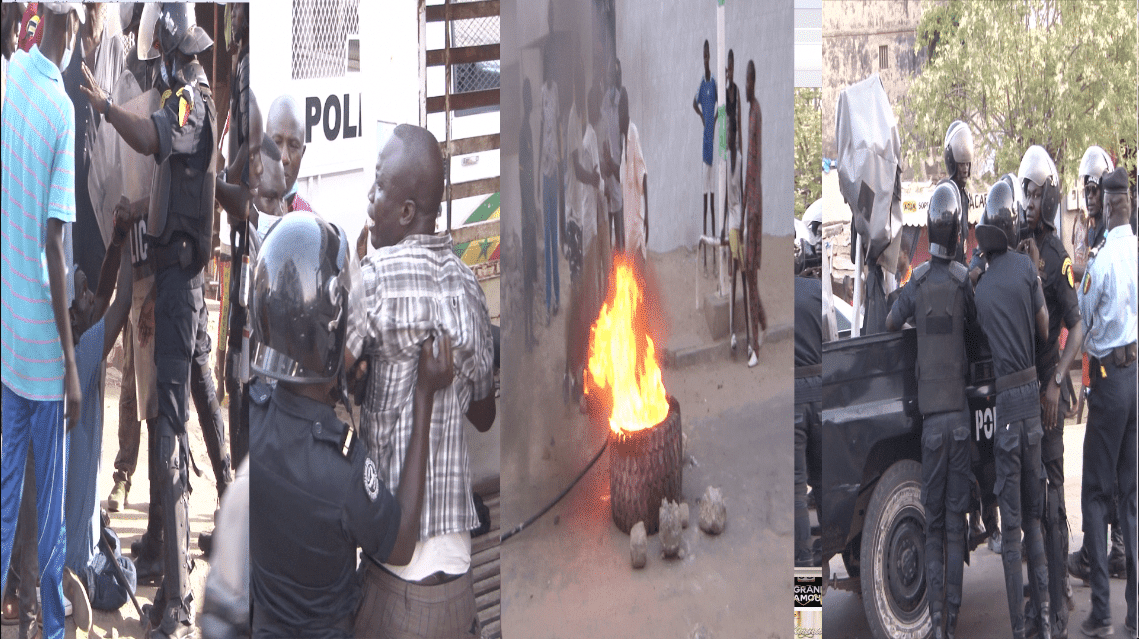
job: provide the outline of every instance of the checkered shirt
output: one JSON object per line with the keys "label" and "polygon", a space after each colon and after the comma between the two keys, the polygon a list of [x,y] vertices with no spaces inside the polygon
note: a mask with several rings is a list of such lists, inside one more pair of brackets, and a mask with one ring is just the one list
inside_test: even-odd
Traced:
{"label": "checkered shirt", "polygon": [[467,531],[479,525],[472,497],[470,466],[463,419],[471,401],[484,398],[493,392],[493,342],[485,297],[472,271],[455,255],[450,236],[411,235],[393,247],[386,247],[365,258],[361,266],[362,295],[353,295],[346,346],[355,356],[371,355],[370,378],[362,411],[360,433],[387,486],[394,492],[397,488],[413,425],[413,399],[420,345],[433,332],[450,334],[455,376],[451,386],[436,393],[431,420],[427,474],[419,537],[420,541],[440,535]]}

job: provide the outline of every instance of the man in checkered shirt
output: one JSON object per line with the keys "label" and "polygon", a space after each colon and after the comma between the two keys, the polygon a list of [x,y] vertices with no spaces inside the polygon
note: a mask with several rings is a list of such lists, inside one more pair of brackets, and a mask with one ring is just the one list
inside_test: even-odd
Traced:
{"label": "man in checkered shirt", "polygon": [[356,636],[372,635],[382,619],[390,636],[462,637],[479,635],[470,565],[471,545],[470,530],[479,526],[471,488],[470,466],[463,421],[464,414],[481,433],[489,429],[495,418],[492,335],[485,297],[472,271],[454,253],[450,236],[433,234],[443,192],[444,164],[436,138],[425,129],[401,124],[380,153],[368,206],[370,240],[376,251],[362,261],[363,293],[352,301],[364,307],[348,330],[346,356],[371,360],[359,431],[387,486],[396,491],[412,425],[412,400],[420,345],[429,335],[447,333],[452,339],[455,376],[451,386],[436,393],[431,425],[427,474],[418,542],[408,566],[394,566],[366,560],[364,599],[356,620]]}

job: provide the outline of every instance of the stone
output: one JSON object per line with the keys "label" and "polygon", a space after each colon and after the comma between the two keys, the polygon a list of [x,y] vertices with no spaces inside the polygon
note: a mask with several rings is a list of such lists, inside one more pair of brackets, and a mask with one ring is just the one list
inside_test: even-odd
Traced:
{"label": "stone", "polygon": [[679,505],[680,511],[681,524],[682,528],[687,529],[689,525],[690,521],[690,509],[688,503],[683,503]]}
{"label": "stone", "polygon": [[680,549],[682,538],[682,525],[680,508],[675,502],[671,502],[666,499],[662,499],[659,514],[659,531],[663,555],[667,558],[676,557]]}
{"label": "stone", "polygon": [[726,506],[720,488],[709,486],[702,497],[699,508],[699,528],[708,534],[715,535],[722,533],[726,524]]}
{"label": "stone", "polygon": [[634,569],[641,569],[647,564],[647,537],[644,522],[639,522],[632,527],[630,534],[631,562]]}

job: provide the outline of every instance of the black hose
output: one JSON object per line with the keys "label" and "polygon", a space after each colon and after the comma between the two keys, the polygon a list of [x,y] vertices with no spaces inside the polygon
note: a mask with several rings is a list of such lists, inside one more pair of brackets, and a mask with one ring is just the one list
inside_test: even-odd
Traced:
{"label": "black hose", "polygon": [[593,466],[605,451],[608,444],[608,437],[604,444],[592,459],[564,490],[563,490],[551,501],[535,514],[523,522],[515,526],[500,536],[500,543],[502,543],[532,524],[543,515],[547,512],[571,491],[582,478]]}

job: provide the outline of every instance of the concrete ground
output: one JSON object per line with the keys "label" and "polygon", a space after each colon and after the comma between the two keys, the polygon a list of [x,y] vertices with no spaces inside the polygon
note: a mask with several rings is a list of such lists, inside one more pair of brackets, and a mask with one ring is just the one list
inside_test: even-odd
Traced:
{"label": "concrete ground", "polygon": [[[957,635],[961,637],[999,637],[1012,635],[1005,590],[1001,557],[982,545],[971,554],[971,564],[965,567],[962,603]],[[1065,426],[1065,501],[1071,534],[1069,540],[1070,550],[1075,551],[1082,545],[1083,534],[1080,502],[1083,438],[1086,425],[1069,418]],[[860,595],[831,589],[824,598],[823,630],[827,639],[871,637],[863,610],[863,603]],[[1072,579],[1074,609],[1069,614],[1068,637],[1083,637],[1079,626],[1090,613],[1091,586],[1078,579]],[[1111,614],[1116,637],[1127,637],[1123,627],[1126,615],[1125,580],[1111,578]],[[840,557],[835,556],[830,563],[831,573],[844,578],[847,574]]]}
{"label": "concrete ground", "polygon": [[[769,318],[769,334],[783,332],[782,339],[769,338],[760,350],[758,366],[748,370],[744,354],[731,358],[727,339],[712,340],[701,310],[696,308],[695,287],[710,292],[715,282],[697,274],[697,253],[683,250],[651,255],[652,279],[659,284],[668,329],[661,341],[666,352],[699,352],[699,356],[676,359],[681,366],[663,369],[665,388],[679,401],[690,461],[684,468],[683,495],[692,510],[693,524],[684,532],[685,558],[662,560],[657,536],[649,537],[649,563],[642,571],[630,568],[629,537],[613,525],[608,501],[609,453],[605,453],[568,495],[535,523],[501,545],[503,636],[587,637],[600,636],[790,637],[792,633],[791,597],[791,418],[793,397],[791,379],[793,313],[789,278],[771,278],[762,291]],[[538,345],[527,351],[519,338],[504,342],[502,464],[504,531],[546,506],[585,466],[606,440],[608,424],[591,422],[574,404],[561,401],[565,329],[563,312],[537,328]],[[728,505],[728,527],[719,537],[706,536],[695,524],[698,498],[710,484],[723,489]],[[790,249],[786,238],[770,238],[768,257],[776,255],[781,240]],[[569,287],[563,270],[563,305]]]}
{"label": "concrete ground", "polygon": [[[196,560],[192,576],[194,603],[199,613],[202,605],[205,580],[209,570],[209,562],[197,546],[199,534],[213,529],[213,515],[218,503],[215,481],[196,414],[191,400],[188,427],[191,450],[202,477],[191,474],[190,482],[193,490],[189,498],[191,537],[190,555]],[[121,383],[120,352],[118,346],[108,359],[104,397],[104,421],[101,460],[97,493],[100,506],[105,507],[107,497],[113,487],[114,460],[118,450],[119,392]],[[130,544],[140,538],[146,529],[149,503],[147,443],[146,423],[142,427],[140,452],[127,505],[120,513],[111,513],[111,526],[119,536],[128,557]],[[128,602],[116,612],[94,611],[90,637],[142,637],[144,629],[132,604]],[[139,583],[136,596],[141,606],[152,602],[158,584]],[[219,306],[216,301],[207,300],[211,336],[216,345]],[[0,639],[17,639],[17,626],[2,626]],[[65,636],[75,638],[77,631],[72,619],[68,617]]]}

